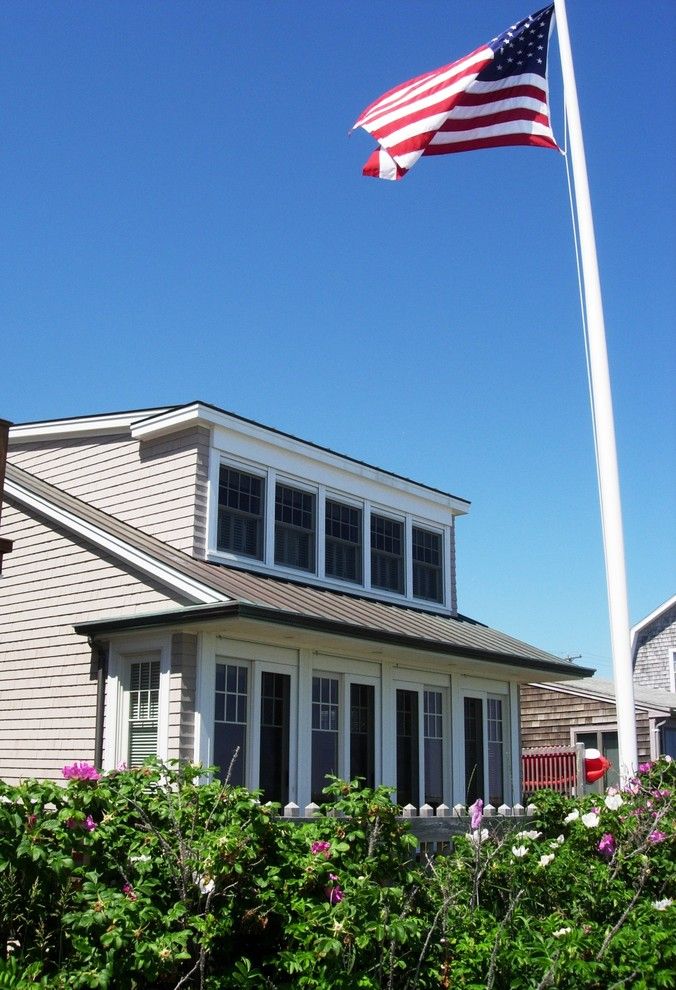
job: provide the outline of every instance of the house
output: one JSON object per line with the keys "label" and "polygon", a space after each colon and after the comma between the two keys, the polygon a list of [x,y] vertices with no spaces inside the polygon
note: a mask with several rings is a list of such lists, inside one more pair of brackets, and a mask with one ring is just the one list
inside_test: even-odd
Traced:
{"label": "house", "polygon": [[519,684],[584,677],[591,673],[458,613],[455,568],[455,522],[470,509],[467,501],[198,401],[185,405],[15,425],[10,432],[3,527],[15,543],[0,583],[0,775],[11,780],[31,775],[59,778],[63,764],[84,759],[110,770],[120,763],[137,766],[149,754],[216,765],[228,780],[263,790],[264,799],[300,805],[320,800],[326,772],[396,785],[399,803],[452,805],[480,795],[495,805],[519,801]]}
{"label": "house", "polygon": [[[596,748],[611,761],[612,767],[605,780],[605,785],[615,785],[618,779],[618,753],[617,720],[613,682],[594,677],[583,681],[555,683],[534,683],[521,688],[521,728],[524,747],[571,745],[581,741],[587,748]],[[631,632],[638,757],[640,762],[648,761],[660,755],[676,756],[676,696],[674,678],[676,659],[676,595],[634,627]]]}

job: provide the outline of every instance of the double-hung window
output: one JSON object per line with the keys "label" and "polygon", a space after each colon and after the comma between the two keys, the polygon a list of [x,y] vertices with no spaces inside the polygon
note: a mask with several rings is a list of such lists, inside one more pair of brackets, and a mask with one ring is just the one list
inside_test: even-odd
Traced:
{"label": "double-hung window", "polygon": [[315,571],[315,494],[281,483],[276,484],[275,515],[275,564],[311,572]]}
{"label": "double-hung window", "polygon": [[217,550],[262,560],[264,555],[264,480],[260,477],[222,464],[219,473],[219,488]]}
{"label": "double-hung window", "polygon": [[359,508],[328,499],[325,506],[325,576],[358,583],[362,582],[362,512]]}
{"label": "double-hung window", "polygon": [[413,595],[414,597],[436,602],[443,602],[442,549],[442,539],[441,534],[414,526],[412,530]]}
{"label": "double-hung window", "polygon": [[377,514],[371,513],[371,583],[372,587],[404,594],[404,529],[403,522]]}
{"label": "double-hung window", "polygon": [[128,717],[128,750],[127,763],[130,768],[141,766],[148,757],[157,755],[158,741],[160,670],[160,659],[144,659],[131,662],[129,666]]}

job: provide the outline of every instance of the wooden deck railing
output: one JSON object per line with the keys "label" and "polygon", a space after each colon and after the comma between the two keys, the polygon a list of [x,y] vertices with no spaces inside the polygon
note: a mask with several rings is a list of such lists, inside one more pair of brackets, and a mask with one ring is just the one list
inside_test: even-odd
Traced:
{"label": "wooden deck railing", "polygon": [[522,788],[524,796],[531,795],[540,789],[547,788],[569,796],[578,796],[583,793],[584,781],[584,756],[585,748],[582,743],[567,747],[545,747],[522,750]]}

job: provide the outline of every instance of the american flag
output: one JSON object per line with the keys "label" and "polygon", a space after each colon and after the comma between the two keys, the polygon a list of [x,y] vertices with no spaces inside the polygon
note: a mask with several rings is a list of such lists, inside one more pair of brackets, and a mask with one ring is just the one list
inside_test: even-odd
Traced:
{"label": "american flag", "polygon": [[558,149],[551,127],[548,103],[547,65],[548,43],[553,24],[554,5],[552,4],[513,25],[506,31],[464,58],[395,87],[365,108],[352,129],[363,128],[378,141],[379,147],[370,157],[363,169],[363,175],[395,180],[401,179],[422,155],[440,155],[497,146],[530,145]]}

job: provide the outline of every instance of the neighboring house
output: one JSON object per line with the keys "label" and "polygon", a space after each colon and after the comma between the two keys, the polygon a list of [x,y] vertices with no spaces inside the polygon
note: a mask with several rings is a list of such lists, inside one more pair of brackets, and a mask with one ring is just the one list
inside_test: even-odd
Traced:
{"label": "neighboring house", "polygon": [[[606,785],[617,783],[618,773],[618,751],[617,720],[613,682],[594,677],[577,683],[534,683],[521,689],[521,720],[523,745],[527,748],[543,746],[567,745],[582,741],[587,748],[598,748],[614,765],[606,780]],[[639,762],[651,760],[662,754],[676,757],[676,697],[674,679],[676,651],[676,595],[631,629],[638,756]]]}
{"label": "neighboring house", "polygon": [[59,778],[63,764],[86,759],[110,769],[122,762],[136,766],[149,754],[216,765],[231,781],[262,789],[265,799],[304,805],[320,798],[326,772],[396,785],[399,803],[453,805],[479,794],[496,805],[520,800],[519,684],[586,676],[590,673],[457,613],[455,577],[455,522],[470,509],[467,501],[202,403],[190,405],[17,425],[11,430],[2,528],[15,543],[0,582],[0,774],[10,780],[32,775]]}

